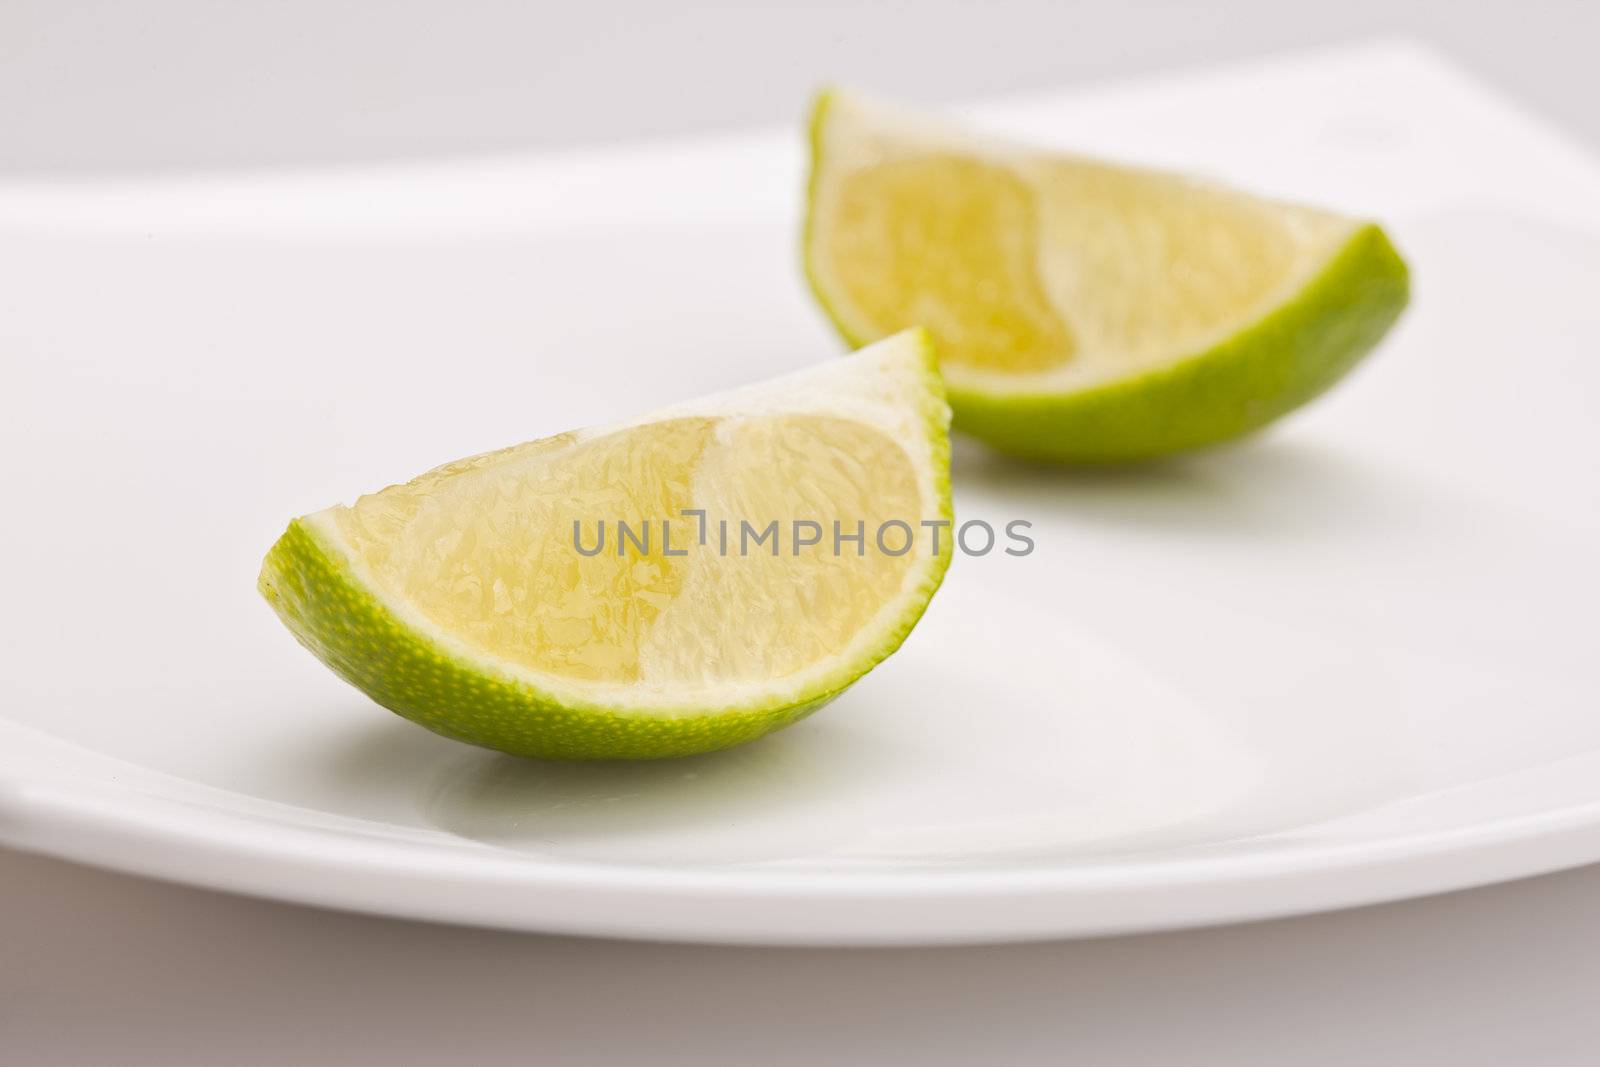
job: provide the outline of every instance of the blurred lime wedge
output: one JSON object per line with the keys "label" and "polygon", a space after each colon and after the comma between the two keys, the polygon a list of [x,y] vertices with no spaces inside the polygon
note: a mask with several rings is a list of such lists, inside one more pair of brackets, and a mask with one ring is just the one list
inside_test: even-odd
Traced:
{"label": "blurred lime wedge", "polygon": [[1310,208],[1261,199],[1183,177],[1020,148],[982,138],[921,115],[834,90],[817,99],[811,125],[812,165],[804,254],[813,291],[847,341],[858,346],[914,324],[928,328],[937,344],[957,427],[1013,454],[1065,462],[1106,462],[1154,456],[1224,440],[1258,428],[1328,389],[1367,353],[1395,321],[1408,299],[1408,269],[1378,225]]}

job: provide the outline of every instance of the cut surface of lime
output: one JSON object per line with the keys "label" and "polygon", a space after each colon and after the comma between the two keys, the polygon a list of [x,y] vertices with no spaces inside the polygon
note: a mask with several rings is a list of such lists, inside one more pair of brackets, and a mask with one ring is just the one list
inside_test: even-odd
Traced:
{"label": "cut surface of lime", "polygon": [[1248,195],[1179,176],[1002,144],[917,114],[835,90],[819,96],[811,125],[812,165],[803,252],[813,291],[846,340],[858,346],[909,326],[922,325],[935,335],[957,426],[1011,452],[1064,461],[1102,461],[1147,457],[1226,439],[1257,428],[1320,393],[1358,361],[1391,326],[1408,299],[1408,270],[1380,228],[1372,223]]}
{"label": "cut surface of lime", "polygon": [[444,735],[512,753],[553,758],[645,758],[705,752],[754,738],[821,707],[900,645],[937,589],[950,559],[947,405],[927,334],[908,330],[843,361],[675,407],[617,426],[566,433],[449,464],[412,481],[294,521],[266,557],[258,587],[300,642],[377,702]]}

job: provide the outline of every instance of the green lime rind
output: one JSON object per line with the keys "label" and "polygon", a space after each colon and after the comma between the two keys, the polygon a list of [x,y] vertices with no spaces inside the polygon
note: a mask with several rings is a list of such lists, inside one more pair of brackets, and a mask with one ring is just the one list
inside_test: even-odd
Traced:
{"label": "green lime rind", "polygon": [[[619,708],[561,698],[491,663],[477,660],[406,622],[358,579],[346,554],[310,521],[297,518],[266,554],[257,587],[299,643],[340,676],[384,707],[445,737],[521,756],[561,760],[650,759],[692,755],[741,744],[798,721],[826,705],[898,648],[916,625],[942,580],[952,555],[946,545],[907,600],[904,613],[867,655],[840,664],[804,690],[769,700],[709,708]],[[918,339],[927,391],[924,408],[941,518],[952,519],[949,474],[948,409],[930,344],[923,334]]]}
{"label": "green lime rind", "polygon": [[1402,313],[1410,297],[1407,266],[1378,224],[1360,225],[1319,274],[1293,298],[1220,343],[1200,353],[1124,379],[1069,393],[996,393],[949,387],[956,428],[1008,453],[1027,458],[1073,463],[1107,463],[1151,458],[1230,440],[1257,430],[1321,394],[1347,374],[1376,345]]}
{"label": "green lime rind", "polygon": [[[1251,433],[1323,393],[1363,359],[1399,317],[1409,300],[1409,268],[1379,225],[1366,223],[1355,226],[1343,246],[1295,296],[1213,347],[1121,379],[1071,391],[989,391],[947,383],[955,429],[1015,456],[1068,464],[1103,464],[1148,459],[1222,442]],[[813,101],[808,130],[810,169],[801,242],[803,271],[818,305],[847,344],[856,349],[878,339],[852,327],[832,300],[814,259],[817,194],[825,171],[824,136],[837,91],[824,88]]]}

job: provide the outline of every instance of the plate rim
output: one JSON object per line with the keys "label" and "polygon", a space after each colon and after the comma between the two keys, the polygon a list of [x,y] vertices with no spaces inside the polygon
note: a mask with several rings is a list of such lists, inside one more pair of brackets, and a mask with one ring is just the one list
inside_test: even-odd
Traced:
{"label": "plate rim", "polygon": [[[1550,873],[1600,861],[1600,799],[1462,825],[1355,841],[1305,845],[1289,852],[1212,855],[1145,861],[959,871],[919,868],[890,872],[679,869],[543,859],[475,842],[414,844],[275,822],[130,786],[0,778],[0,844],[64,860],[252,897],[401,918],[530,932],[724,944],[882,946],[979,944],[1121,935],[1278,918],[1418,897]],[[249,798],[250,802],[306,811],[313,809]]]}

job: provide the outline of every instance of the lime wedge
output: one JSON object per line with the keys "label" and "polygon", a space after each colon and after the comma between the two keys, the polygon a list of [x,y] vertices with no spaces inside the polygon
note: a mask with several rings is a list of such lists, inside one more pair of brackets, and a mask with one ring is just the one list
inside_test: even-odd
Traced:
{"label": "lime wedge", "polygon": [[940,584],[950,558],[947,405],[927,334],[908,330],[859,354],[775,381],[681,405],[610,428],[576,431],[459,461],[397,486],[293,521],[265,558],[258,587],[301,644],[378,703],[443,735],[506,752],[550,758],[653,758],[729,747],[793,722],[831,700],[901,645]]}
{"label": "lime wedge", "polygon": [[814,293],[847,341],[858,346],[914,324],[927,327],[937,344],[957,427],[1013,454],[1066,462],[1105,462],[1154,456],[1224,440],[1256,429],[1321,393],[1346,373],[1385,334],[1408,300],[1408,269],[1378,225],[1310,208],[1261,199],[1183,177],[1001,144],[914,113],[833,90],[817,99],[811,126],[812,166],[803,253]]}

